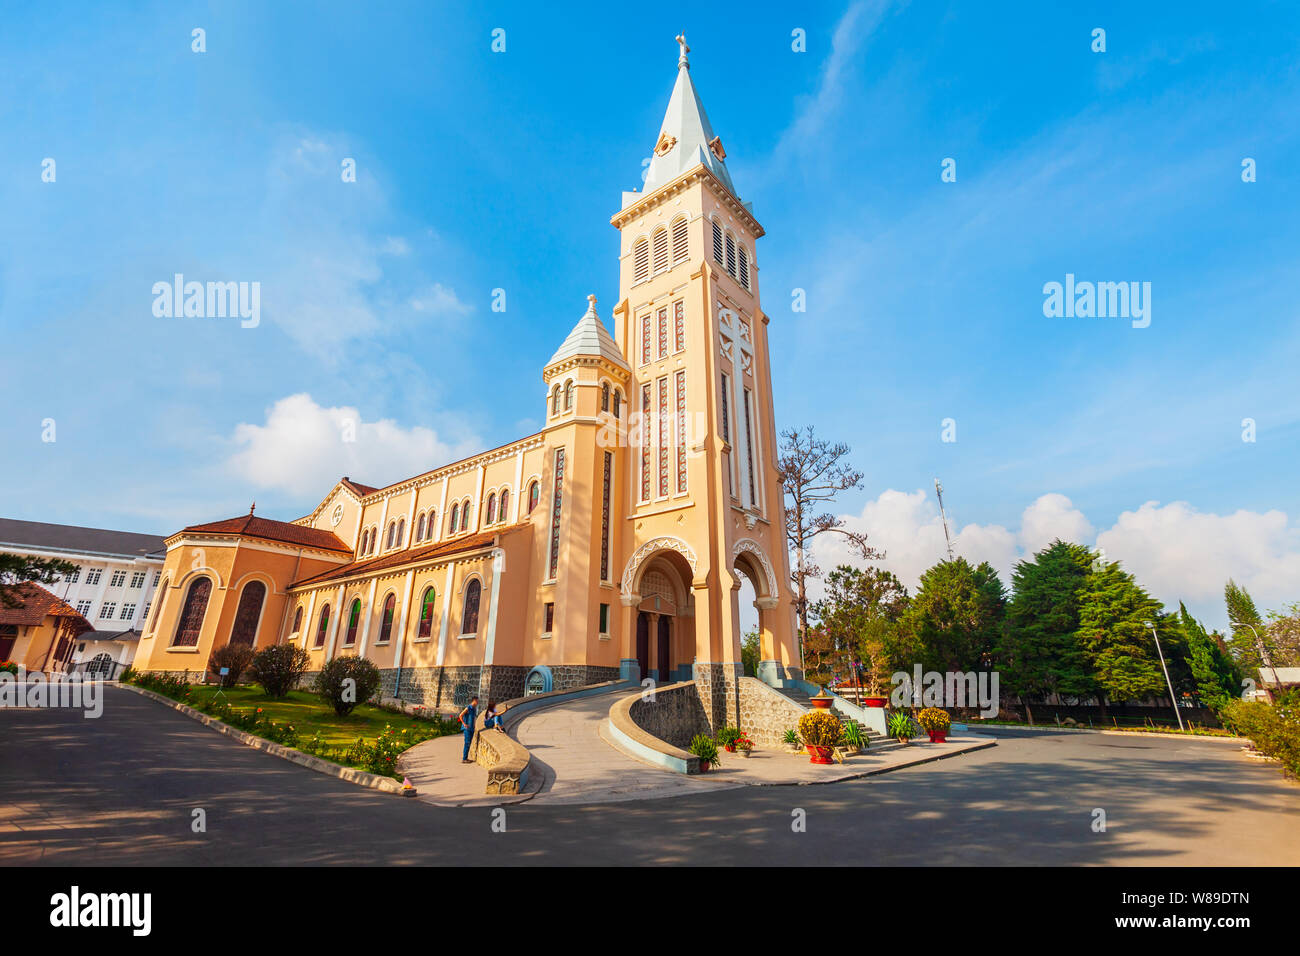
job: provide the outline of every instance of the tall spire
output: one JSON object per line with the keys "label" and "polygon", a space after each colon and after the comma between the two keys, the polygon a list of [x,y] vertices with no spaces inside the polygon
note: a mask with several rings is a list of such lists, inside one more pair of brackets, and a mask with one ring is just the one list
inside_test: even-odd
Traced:
{"label": "tall spire", "polygon": [[588,295],[588,309],[547,364],[547,368],[567,359],[578,356],[599,356],[621,368],[628,369],[628,365],[613,337],[608,331],[596,313],[596,295]]}
{"label": "tall spire", "polygon": [[648,194],[700,164],[705,165],[734,196],[736,191],[724,162],[726,154],[718,137],[714,134],[701,101],[692,82],[687,54],[690,50],[684,32],[675,39],[679,45],[678,73],[641,193]]}

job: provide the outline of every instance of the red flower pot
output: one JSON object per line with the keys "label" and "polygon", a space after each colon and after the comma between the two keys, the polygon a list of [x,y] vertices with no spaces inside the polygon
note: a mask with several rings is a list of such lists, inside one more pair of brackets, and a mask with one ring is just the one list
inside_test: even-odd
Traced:
{"label": "red flower pot", "polygon": [[729,745],[724,745],[724,749],[726,752],[733,753],[737,750],[736,749],[734,744],[727,744]]}
{"label": "red flower pot", "polygon": [[708,771],[710,767],[710,763],[707,761],[701,761],[699,765],[701,773]]}
{"label": "red flower pot", "polygon": [[832,754],[833,748],[829,746],[811,745],[806,745],[806,749],[810,755],[810,762],[816,764],[833,764]]}
{"label": "red flower pot", "polygon": [[815,708],[826,709],[830,709],[834,701],[834,697],[817,695],[809,698],[810,704]]}
{"label": "red flower pot", "polygon": [[870,708],[884,708],[887,703],[887,697],[863,697],[863,706]]}
{"label": "red flower pot", "polygon": [[928,731],[931,743],[941,743],[946,742],[947,730],[933,730]]}

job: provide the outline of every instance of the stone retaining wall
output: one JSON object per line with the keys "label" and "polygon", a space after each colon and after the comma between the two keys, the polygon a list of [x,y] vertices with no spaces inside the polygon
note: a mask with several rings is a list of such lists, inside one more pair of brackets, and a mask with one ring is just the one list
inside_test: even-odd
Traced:
{"label": "stone retaining wall", "polygon": [[696,734],[712,735],[711,725],[698,687],[694,681],[656,688],[653,700],[642,694],[630,706],[629,715],[634,723],[645,732],[676,748],[686,749]]}
{"label": "stone retaining wall", "polygon": [[756,678],[740,677],[739,682],[739,722],[737,726],[745,732],[761,747],[778,747],[783,745],[782,736],[788,728],[796,728],[800,717],[806,712],[801,706]]}

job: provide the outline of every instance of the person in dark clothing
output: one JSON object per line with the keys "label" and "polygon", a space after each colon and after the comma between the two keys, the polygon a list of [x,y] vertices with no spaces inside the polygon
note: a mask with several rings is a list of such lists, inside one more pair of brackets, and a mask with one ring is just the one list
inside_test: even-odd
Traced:
{"label": "person in dark clothing", "polygon": [[458,718],[463,727],[464,745],[462,763],[470,763],[469,754],[475,730],[475,725],[477,714],[477,706],[479,699],[477,695],[471,697],[468,705],[459,713]]}

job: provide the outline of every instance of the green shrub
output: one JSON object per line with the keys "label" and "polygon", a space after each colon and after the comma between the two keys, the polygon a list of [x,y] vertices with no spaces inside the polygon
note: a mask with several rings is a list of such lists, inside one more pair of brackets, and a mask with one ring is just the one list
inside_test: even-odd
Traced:
{"label": "green shrub", "polygon": [[298,685],[310,662],[309,654],[296,644],[282,644],[266,647],[255,655],[248,667],[249,677],[262,687],[268,696],[275,698],[283,698]]}
{"label": "green shrub", "polygon": [[688,749],[690,753],[698,757],[701,762],[705,762],[711,765],[719,765],[719,752],[717,744],[713,739],[703,734],[696,734],[692,740]]}
{"label": "green shrub", "polygon": [[862,731],[861,726],[856,720],[845,719],[841,740],[843,745],[854,747],[864,748],[868,746],[868,738]]}
{"label": "green shrub", "polygon": [[1294,776],[1300,776],[1300,709],[1292,706],[1278,706],[1256,701],[1233,700],[1223,708],[1221,718],[1226,726],[1235,733],[1249,738],[1259,752],[1278,759],[1285,770]]}
{"label": "green shrub", "polygon": [[917,735],[918,727],[907,712],[895,711],[889,716],[888,727],[889,735],[901,740],[910,739]]}
{"label": "green shrub", "polygon": [[329,701],[337,715],[346,716],[360,703],[367,701],[378,691],[381,684],[381,676],[377,667],[369,659],[356,657],[337,657],[328,661],[317,675],[313,685],[314,689]]}
{"label": "green shrub", "polygon": [[[229,688],[234,687],[255,656],[255,651],[250,645],[240,644],[228,644],[212,653],[208,662],[208,672],[218,678],[222,687]],[[222,668],[226,668],[229,672],[224,676],[219,673]]]}
{"label": "green shrub", "polygon": [[800,739],[797,731],[793,728],[788,728],[783,734],[782,739],[784,743],[795,748],[800,745]]}

